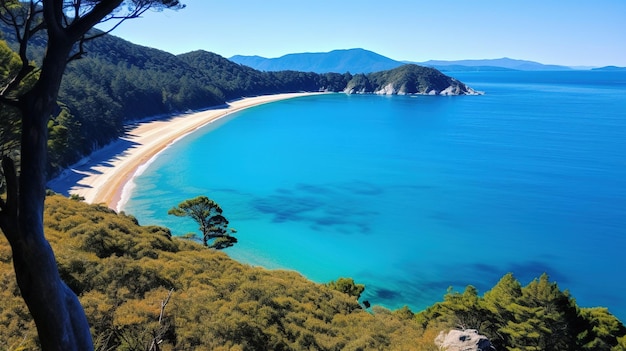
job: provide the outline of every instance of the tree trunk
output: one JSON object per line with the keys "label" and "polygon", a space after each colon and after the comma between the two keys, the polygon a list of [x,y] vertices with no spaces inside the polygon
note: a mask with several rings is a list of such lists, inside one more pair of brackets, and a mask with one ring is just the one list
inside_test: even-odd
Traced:
{"label": "tree trunk", "polygon": [[[33,88],[20,97],[17,104],[21,113],[22,123],[20,173],[18,178],[13,161],[5,157],[2,162],[7,188],[6,202],[0,198],[0,228],[10,243],[18,286],[36,324],[42,349],[46,351],[94,350],[88,323],[83,309],[76,296],[60,278],[53,251],[44,236],[43,227],[43,209],[45,198],[47,144],[47,123],[55,106],[62,77],[74,44],[81,41],[89,30],[122,4],[122,0],[80,1],[40,0],[30,2],[30,14],[43,15],[43,23],[36,25],[29,16],[3,16],[14,21],[15,28],[24,30],[20,45],[23,65],[29,65],[25,54],[32,35],[45,30],[47,34],[47,48],[38,79]],[[162,8],[181,7],[176,0],[128,1],[128,11],[120,17],[109,17],[121,19],[136,17],[152,6]],[[70,19],[66,16],[69,9],[76,16]],[[80,57],[81,49],[73,58]],[[19,79],[13,89],[23,80]]]}
{"label": "tree trunk", "polygon": [[11,162],[5,159],[3,164],[7,181],[7,200],[0,224],[12,248],[16,279],[22,295],[36,324],[42,350],[94,350],[89,327],[84,311],[76,296],[60,278],[53,251],[44,236],[43,227],[43,209],[45,197],[47,141],[47,124],[56,102],[57,95],[69,52],[72,46],[68,43],[55,43],[59,45],[49,45],[42,67],[40,78],[32,90],[20,98],[20,108],[22,115],[21,160],[21,169],[19,179]]}

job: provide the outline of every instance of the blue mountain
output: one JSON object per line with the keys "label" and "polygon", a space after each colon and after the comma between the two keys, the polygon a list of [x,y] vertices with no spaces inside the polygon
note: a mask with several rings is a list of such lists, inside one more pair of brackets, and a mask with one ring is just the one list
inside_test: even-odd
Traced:
{"label": "blue mountain", "polygon": [[594,68],[591,70],[604,71],[626,71],[626,67],[609,66],[605,66],[605,67]]}
{"label": "blue mountain", "polygon": [[545,65],[537,62],[507,58],[476,60],[466,60],[452,61],[432,60],[424,62],[397,61],[390,58],[364,49],[357,48],[344,50],[336,50],[324,53],[297,53],[285,55],[277,58],[267,58],[259,56],[248,56],[238,55],[228,58],[233,62],[262,71],[282,71],[286,70],[321,73],[326,73],[330,72],[339,73],[349,72],[353,74],[378,72],[393,69],[409,63],[435,68],[441,71],[487,71],[510,70],[536,71],[541,70],[571,70],[571,67],[555,65]]}
{"label": "blue mountain", "polygon": [[556,65],[547,65],[532,61],[518,60],[504,57],[506,58],[492,59],[468,60],[445,61],[439,60],[434,60],[418,63],[425,66],[434,67],[443,70],[453,70],[454,67],[457,70],[485,70],[504,69],[528,71],[565,70],[571,70],[571,67]]}
{"label": "blue mountain", "polygon": [[324,53],[298,53],[285,55],[277,58],[266,58],[258,56],[247,56],[237,55],[229,58],[231,61],[263,71],[278,71],[289,70],[306,72],[325,73],[331,72],[336,73],[344,73],[349,72],[353,74],[362,73],[368,73],[389,70],[406,64],[389,58],[367,50],[356,48],[354,49],[340,50],[336,50]]}

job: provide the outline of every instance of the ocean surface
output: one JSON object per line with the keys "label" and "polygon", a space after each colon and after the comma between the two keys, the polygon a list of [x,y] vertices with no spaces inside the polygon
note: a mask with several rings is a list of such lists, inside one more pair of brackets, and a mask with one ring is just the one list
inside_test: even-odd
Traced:
{"label": "ocean surface", "polygon": [[367,287],[361,299],[393,309],[407,305],[416,312],[442,299],[449,286],[459,291],[472,284],[484,293],[510,271],[525,285],[545,272],[564,289],[568,289],[581,307],[605,306],[622,320],[626,320],[626,138],[626,72],[570,71],[566,72],[474,72],[451,74],[486,95],[446,97],[420,96],[386,96],[331,94],[292,99],[247,109],[197,131],[165,150],[135,180],[135,188],[123,209],[139,218],[140,223],[169,226],[176,235],[199,231],[192,219],[167,216],[167,210],[185,199],[204,194],[220,203],[240,242],[226,251],[231,257],[250,265],[295,270],[318,283],[350,276]]}

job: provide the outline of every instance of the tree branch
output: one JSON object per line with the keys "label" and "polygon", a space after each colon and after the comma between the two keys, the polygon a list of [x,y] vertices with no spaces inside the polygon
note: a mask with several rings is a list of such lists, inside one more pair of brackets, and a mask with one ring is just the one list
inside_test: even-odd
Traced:
{"label": "tree branch", "polygon": [[82,58],[82,57],[85,53],[84,49],[84,45],[85,41],[82,37],[78,44],[78,51],[70,56],[67,60],[68,63],[75,60]]}
{"label": "tree branch", "polygon": [[159,344],[163,342],[162,337],[167,330],[167,326],[163,326],[162,322],[165,313],[165,309],[174,291],[173,287],[169,292],[165,300],[161,301],[161,308],[159,317],[158,322],[160,327],[158,331],[156,330],[153,331],[153,338],[150,347],[147,349],[150,351],[159,351]]}
{"label": "tree branch", "polygon": [[100,1],[88,12],[83,16],[77,19],[65,29],[65,32],[73,42],[77,41],[87,33],[87,31],[104,19],[109,14],[122,4],[123,0],[111,0],[109,1]]}
{"label": "tree branch", "polygon": [[[42,12],[38,10],[35,2],[31,2],[26,11],[22,6],[22,14],[18,16],[4,5],[4,9],[10,17],[10,19],[3,18],[4,22],[10,21],[9,25],[13,27],[19,46],[18,54],[21,61],[21,67],[17,74],[4,86],[0,92],[4,102],[13,106],[17,106],[17,101],[7,98],[7,95],[18,89],[24,78],[35,70],[35,66],[31,65],[27,56],[27,51],[30,39],[38,32],[46,28],[42,22],[31,28],[35,22],[37,17]],[[19,29],[23,27],[23,32]]]}
{"label": "tree branch", "polygon": [[158,322],[160,323],[161,325],[164,314],[166,305],[167,305],[174,291],[174,288],[173,288],[169,291],[168,295],[165,300],[161,302],[161,309]]}
{"label": "tree branch", "polygon": [[118,22],[109,29],[92,36],[85,38],[85,41],[89,41],[102,36],[110,33],[118,27],[125,21],[129,19],[133,19],[139,17],[149,9],[148,6],[140,11],[138,11],[129,16],[112,16],[102,20],[101,23],[111,20],[118,20]]}
{"label": "tree branch", "polygon": [[80,10],[82,1],[80,0],[74,2],[74,18],[78,18],[80,15]]}
{"label": "tree branch", "polygon": [[85,38],[85,42],[91,40],[109,33],[115,29],[125,21],[129,19],[137,18],[144,14],[148,9],[155,8],[160,9],[164,8],[175,9],[181,9],[186,7],[177,0],[162,0],[158,1],[150,0],[133,1],[134,7],[129,7],[129,12],[119,16],[114,15],[115,10],[124,2],[120,0],[115,0],[111,1],[103,1],[98,3],[93,9],[83,16],[82,16],[71,26],[77,31],[81,31],[83,26],[87,26],[89,29],[97,24],[113,20],[119,21],[109,29],[103,32],[90,37]]}

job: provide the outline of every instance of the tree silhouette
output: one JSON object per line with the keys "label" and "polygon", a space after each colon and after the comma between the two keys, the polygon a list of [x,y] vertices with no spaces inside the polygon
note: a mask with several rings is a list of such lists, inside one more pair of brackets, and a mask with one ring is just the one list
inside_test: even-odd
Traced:
{"label": "tree silhouette", "polygon": [[189,217],[198,223],[199,229],[203,235],[203,242],[204,246],[210,247],[218,249],[223,249],[234,245],[238,240],[228,233],[228,220],[222,215],[223,209],[214,201],[205,196],[198,196],[198,197],[186,200],[180,203],[175,207],[169,210],[168,214],[180,217]]}
{"label": "tree silhouette", "polygon": [[[6,191],[4,198],[0,198],[0,228],[11,246],[16,277],[21,293],[36,324],[42,350],[93,350],[93,344],[85,314],[76,296],[60,278],[53,251],[44,236],[43,227],[43,209],[45,197],[47,144],[48,140],[48,121],[57,109],[58,92],[67,63],[84,55],[83,43],[106,33],[89,31],[97,24],[106,21],[113,21],[112,29],[124,20],[138,17],[149,9],[182,8],[178,0],[42,0],[23,2],[16,0],[0,0],[0,19],[12,29],[19,45],[19,67],[0,89],[0,102],[3,112],[13,108],[19,116],[21,126],[19,164],[17,168],[15,158],[2,154],[2,168]],[[33,40],[45,40],[46,51],[40,64],[36,64],[28,49]],[[22,90],[23,84],[30,79],[35,79],[31,87]]]}

